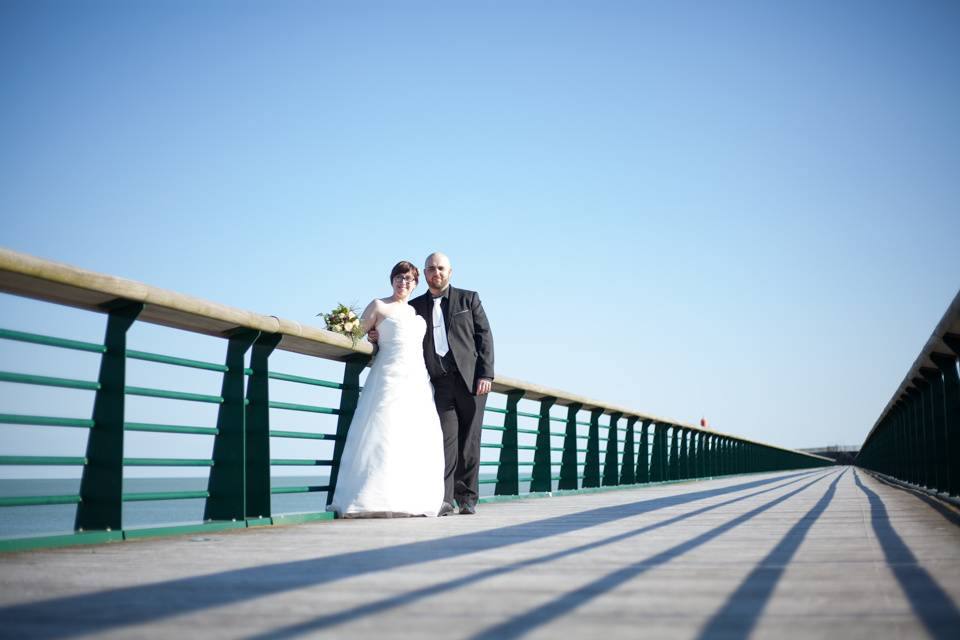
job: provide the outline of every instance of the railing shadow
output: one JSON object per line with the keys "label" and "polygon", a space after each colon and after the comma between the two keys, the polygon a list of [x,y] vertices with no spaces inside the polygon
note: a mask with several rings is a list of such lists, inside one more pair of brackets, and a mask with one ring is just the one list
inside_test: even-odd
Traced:
{"label": "railing shadow", "polygon": [[416,601],[439,595],[484,581],[535,566],[544,564],[620,542],[721,508],[803,481],[803,476],[780,484],[719,503],[696,509],[662,521],[596,541],[531,558],[507,565],[495,567],[415,590],[357,606],[252,637],[247,640],[281,640],[323,630],[370,615],[378,614],[390,609],[410,604]]}
{"label": "railing shadow", "polygon": [[807,489],[831,474],[824,474],[810,482],[741,515],[723,524],[643,560],[628,565],[526,612],[489,628],[474,636],[474,640],[498,640],[506,638],[517,638],[559,617],[567,614],[649,570],[663,565],[735,528]]}
{"label": "railing shadow", "polygon": [[951,598],[925,569],[919,565],[916,558],[910,549],[892,526],[884,503],[878,495],[863,484],[858,473],[854,471],[855,482],[868,499],[871,507],[871,524],[878,541],[882,548],[889,568],[895,577],[915,614],[920,620],[930,635],[938,639],[956,638],[960,629],[960,612]]}
{"label": "railing shadow", "polygon": [[478,532],[326,557],[264,565],[143,585],[113,589],[0,608],[0,620],[4,633],[35,638],[61,638],[104,632],[122,627],[232,604],[302,588],[325,584],[360,575],[457,557],[555,536],[662,509],[759,487],[793,478],[803,478],[819,472],[815,470],[750,481],[717,488],[605,507]]}
{"label": "railing shadow", "polygon": [[837,484],[847,471],[843,470],[833,481],[818,502],[787,532],[776,546],[762,559],[720,609],[711,617],[702,630],[699,637],[703,639],[722,637],[746,638],[754,628],[784,572],[812,526],[829,506],[835,494]]}
{"label": "railing shadow", "polygon": [[947,521],[956,526],[960,526],[960,513],[952,509],[940,500],[929,495],[922,490],[913,487],[899,480],[884,476],[869,470],[864,470],[870,475],[883,484],[891,488],[908,493],[926,503]]}

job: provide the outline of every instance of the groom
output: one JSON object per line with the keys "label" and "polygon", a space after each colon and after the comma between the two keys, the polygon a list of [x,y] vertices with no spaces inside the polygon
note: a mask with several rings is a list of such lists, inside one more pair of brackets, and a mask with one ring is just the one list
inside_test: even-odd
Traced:
{"label": "groom", "polygon": [[424,271],[429,291],[410,301],[417,314],[425,319],[427,327],[423,342],[425,364],[435,390],[434,397],[441,424],[444,441],[445,469],[444,479],[445,487],[444,502],[438,515],[453,513],[453,500],[457,502],[461,514],[475,514],[477,503],[482,422],[487,396],[491,389],[494,373],[493,338],[478,293],[449,286],[452,269],[447,255],[437,252],[427,256]]}

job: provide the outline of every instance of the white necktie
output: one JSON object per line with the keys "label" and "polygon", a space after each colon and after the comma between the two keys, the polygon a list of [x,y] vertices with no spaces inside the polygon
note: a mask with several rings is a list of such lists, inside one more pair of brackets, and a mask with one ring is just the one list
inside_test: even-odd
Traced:
{"label": "white necktie", "polygon": [[432,316],[434,344],[437,355],[443,357],[449,350],[446,333],[445,325],[441,307],[442,296],[433,299],[434,304]]}

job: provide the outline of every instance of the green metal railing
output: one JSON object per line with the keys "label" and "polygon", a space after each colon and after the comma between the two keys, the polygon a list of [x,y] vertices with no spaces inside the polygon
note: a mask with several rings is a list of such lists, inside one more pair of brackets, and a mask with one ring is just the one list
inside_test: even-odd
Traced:
{"label": "green metal railing", "polygon": [[[371,356],[369,344],[353,345],[342,336],[265,316],[259,316],[0,249],[0,290],[106,314],[107,323],[103,345],[2,328],[0,339],[100,355],[97,381],[0,371],[0,383],[76,389],[94,393],[92,418],[0,413],[0,424],[85,429],[88,433],[85,456],[42,456],[0,455],[0,465],[71,465],[82,469],[78,494],[0,497],[0,508],[45,505],[77,505],[73,535],[0,541],[0,550],[92,542],[274,523],[271,494],[326,493],[328,505],[335,488],[344,441],[361,392],[360,377]],[[493,486],[493,497],[557,491],[579,491],[746,473],[831,465],[831,460],[702,429],[498,376],[493,396],[502,398],[504,407],[488,406],[487,416],[502,416],[502,424],[484,424],[482,450],[497,456],[481,460],[482,468],[496,471],[482,474],[481,483]],[[223,364],[127,349],[127,333],[135,322],[148,322],[224,338],[227,352]],[[220,375],[220,393],[215,395],[127,385],[126,376],[129,359],[204,371]],[[129,395],[217,406],[216,427],[127,421],[125,402]],[[125,457],[124,434],[128,432],[201,435],[214,439],[210,459]],[[123,527],[123,503],[186,499],[204,499],[202,524],[131,529]],[[123,492],[123,470],[132,467],[207,467],[207,489],[191,491]],[[276,348],[343,363],[342,381],[337,382],[271,371],[269,358]],[[270,380],[337,390],[340,399],[337,407],[270,400]],[[335,430],[328,433],[271,428],[271,410],[337,417]],[[270,457],[272,439],[332,441],[330,459]],[[329,483],[271,487],[271,467],[328,467]],[[330,518],[332,514],[320,510],[283,519],[287,522]]]}
{"label": "green metal railing", "polygon": [[959,291],[865,440],[856,459],[857,465],[889,476],[935,493],[960,496],[960,377],[958,373],[958,356],[960,352],[960,293]]}

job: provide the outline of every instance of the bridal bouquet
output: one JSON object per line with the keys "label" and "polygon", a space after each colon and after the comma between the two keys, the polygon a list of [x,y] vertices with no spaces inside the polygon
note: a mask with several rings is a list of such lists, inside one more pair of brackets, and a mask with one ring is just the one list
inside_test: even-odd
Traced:
{"label": "bridal bouquet", "polygon": [[326,325],[326,329],[349,337],[352,341],[354,348],[363,336],[360,319],[357,314],[355,308],[346,306],[342,304],[338,304],[331,312],[317,314],[323,317]]}

